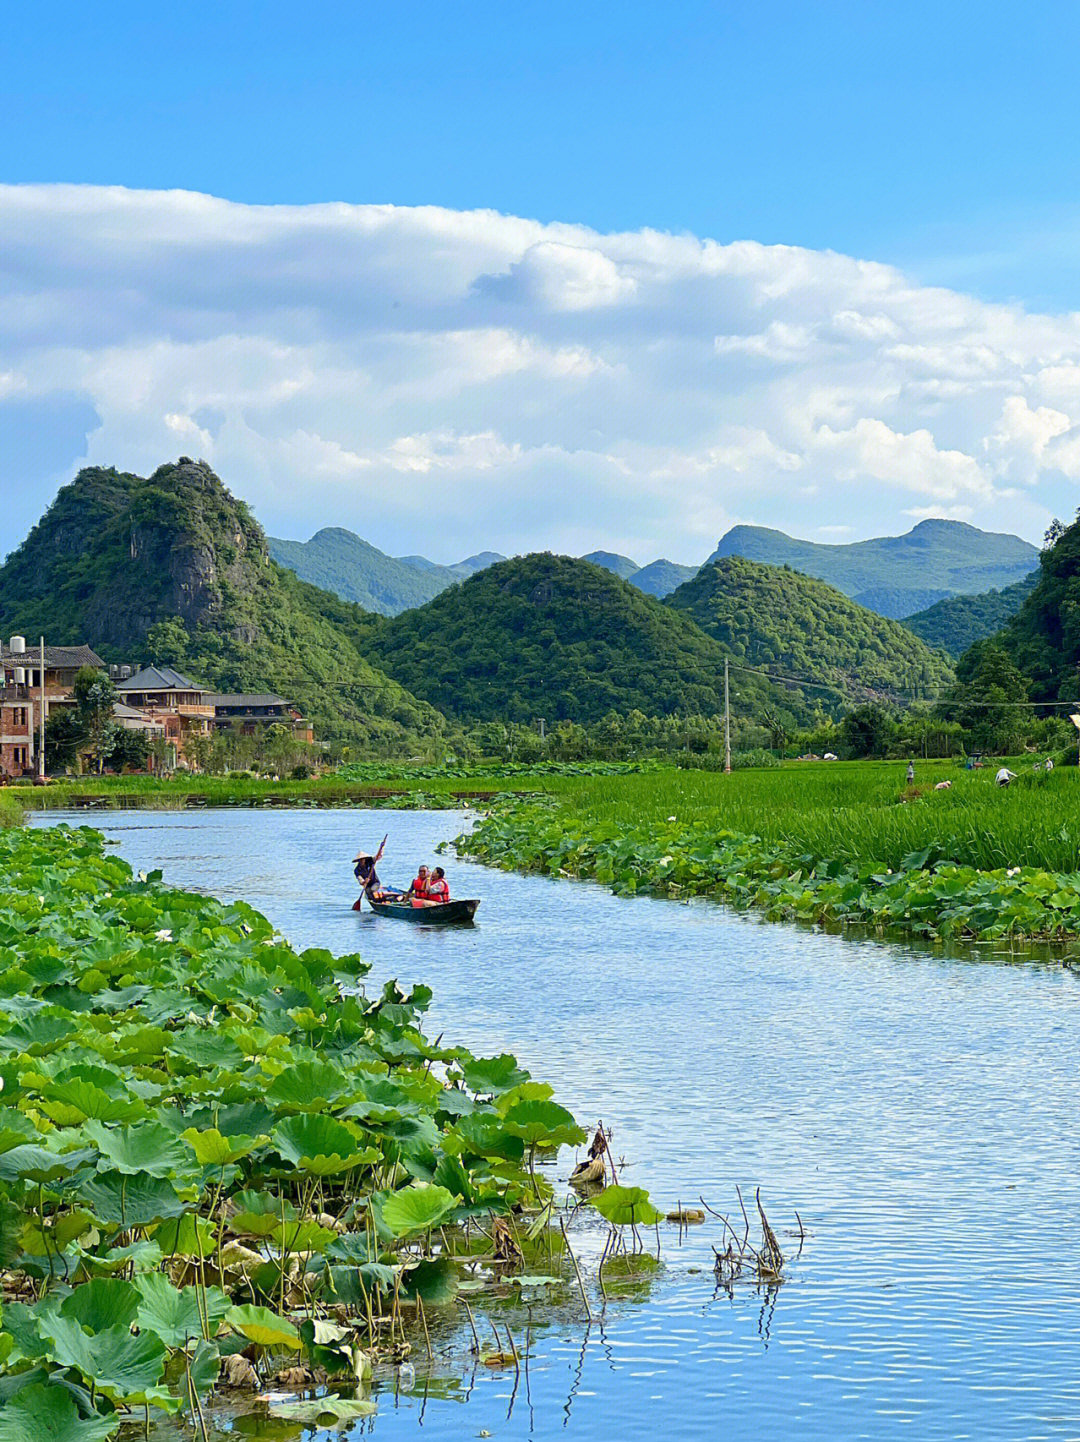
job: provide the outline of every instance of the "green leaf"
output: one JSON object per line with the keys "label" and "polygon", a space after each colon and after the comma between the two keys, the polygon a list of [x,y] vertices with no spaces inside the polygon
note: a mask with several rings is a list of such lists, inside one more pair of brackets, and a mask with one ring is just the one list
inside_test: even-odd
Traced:
{"label": "green leaf", "polygon": [[292,1109],[301,1112],[322,1111],[356,1088],[346,1075],[328,1063],[316,1061],[301,1063],[288,1067],[277,1076],[266,1091],[267,1099],[277,1107]]}
{"label": "green leaf", "polygon": [[194,1258],[210,1256],[215,1250],[217,1234],[214,1225],[209,1219],[194,1213],[188,1212],[178,1218],[164,1221],[155,1232],[154,1239],[161,1248],[164,1255],[175,1255]]}
{"label": "green leaf", "polygon": [[379,1152],[372,1148],[361,1149],[355,1136],[341,1123],[326,1115],[300,1114],[287,1118],[276,1126],[272,1133],[272,1142],[279,1155],[299,1170],[315,1175],[332,1175],[378,1159]]}
{"label": "green leaf", "polygon": [[514,1056],[504,1053],[497,1057],[488,1059],[477,1058],[462,1062],[461,1067],[466,1084],[472,1091],[486,1095],[502,1093],[528,1080],[529,1074],[518,1067],[517,1060]]}
{"label": "green leaf", "polygon": [[61,1304],[59,1311],[61,1316],[72,1319],[94,1334],[112,1327],[130,1327],[135,1320],[139,1307],[139,1294],[134,1285],[126,1281],[110,1279],[95,1279],[75,1288]]}
{"label": "green leaf", "polygon": [[[193,1287],[177,1289],[161,1271],[137,1275],[133,1284],[139,1298],[137,1316],[139,1328],[156,1334],[171,1351],[183,1347],[190,1341],[203,1338],[203,1326],[197,1289]],[[208,1318],[212,1330],[225,1317],[230,1304],[224,1293],[213,1287],[208,1287],[205,1293]]]}
{"label": "green leaf", "polygon": [[221,1364],[221,1353],[217,1343],[200,1340],[190,1363],[190,1378],[195,1391],[200,1397],[205,1396],[218,1380]]}
{"label": "green leaf", "polygon": [[447,1219],[461,1200],[445,1188],[437,1185],[425,1186],[416,1185],[392,1193],[383,1201],[381,1209],[382,1220],[395,1237],[403,1237],[425,1232]]}
{"label": "green leaf", "polygon": [[0,1411],[0,1442],[102,1442],[115,1434],[123,1420],[119,1414],[108,1417],[94,1416],[82,1417],[71,1393],[64,1387],[49,1383],[38,1383],[21,1389]]}
{"label": "green leaf", "polygon": [[23,1180],[43,1184],[71,1175],[88,1162],[96,1158],[97,1153],[92,1149],[81,1149],[62,1154],[55,1153],[43,1146],[28,1143],[13,1147],[0,1155],[0,1179],[7,1181]]}
{"label": "green leaf", "polygon": [[165,1178],[190,1169],[190,1156],[178,1139],[161,1123],[150,1120],[131,1126],[110,1128],[92,1118],[81,1130],[94,1142],[116,1171],[130,1175],[141,1174]]}
{"label": "green leaf", "polygon": [[613,1225],[651,1225],[660,1220],[662,1214],[652,1205],[647,1190],[640,1188],[611,1184],[589,1202]]}
{"label": "green leaf", "polygon": [[550,1146],[578,1145],[586,1141],[586,1133],[576,1122],[571,1113],[557,1104],[548,1100],[530,1100],[517,1103],[507,1112],[504,1122],[507,1130],[531,1146],[542,1144]]}
{"label": "green leaf", "polygon": [[79,1194],[91,1209],[98,1220],[104,1224],[123,1227],[144,1226],[159,1221],[180,1216],[188,1206],[178,1195],[174,1186],[163,1178],[123,1174],[119,1172],[104,1172],[83,1182],[79,1187]]}
{"label": "green leaf", "polygon": [[296,1327],[290,1320],[280,1317],[265,1307],[252,1305],[230,1307],[223,1318],[229,1327],[245,1336],[248,1340],[262,1347],[283,1347],[292,1350],[301,1350],[302,1342]]}
{"label": "green leaf", "polygon": [[216,1129],[199,1130],[191,1128],[180,1134],[192,1149],[199,1164],[203,1166],[211,1165],[221,1167],[237,1161],[250,1154],[258,1144],[260,1139],[249,1136],[224,1136]]}
{"label": "green leaf", "polygon": [[457,1294],[460,1280],[455,1266],[446,1257],[433,1260],[424,1260],[403,1269],[400,1293],[405,1300],[420,1299],[425,1306],[438,1306],[451,1304]]}
{"label": "green leaf", "polygon": [[127,1326],[115,1326],[89,1337],[74,1318],[57,1316],[41,1323],[41,1331],[48,1344],[50,1358],[61,1367],[74,1367],[90,1383],[114,1400],[132,1399],[154,1387],[163,1373],[166,1354],[164,1343],[148,1332],[133,1336]]}
{"label": "green leaf", "polygon": [[131,1121],[146,1114],[146,1107],[143,1102],[122,1097],[111,1096],[91,1081],[77,1077],[50,1087],[45,1090],[41,1108],[51,1119],[61,1125],[77,1125],[91,1118],[105,1122]]}

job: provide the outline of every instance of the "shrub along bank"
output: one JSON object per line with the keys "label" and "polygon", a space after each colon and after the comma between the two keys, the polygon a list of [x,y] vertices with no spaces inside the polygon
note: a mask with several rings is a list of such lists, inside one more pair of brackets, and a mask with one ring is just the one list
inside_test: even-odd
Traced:
{"label": "shrub along bank", "polygon": [[[475,1226],[539,1203],[551,1190],[532,1168],[536,1149],[584,1140],[573,1118],[508,1055],[485,1059],[426,1039],[420,1025],[431,993],[422,986],[405,995],[392,981],[374,998],[363,994],[364,964],[319,950],[295,951],[250,907],[168,889],[157,874],[138,880],[93,831],[0,831],[0,1249],[5,1293],[0,1346],[0,1439],[100,1439],[151,1410],[200,1414],[201,1400],[223,1372],[271,1372],[290,1358],[312,1378],[343,1378],[343,1394],[322,1399],[315,1412],[346,1421],[375,1409],[361,1392],[369,1354],[400,1336],[400,1312],[452,1301],[474,1254],[491,1250]],[[521,1245],[549,1251],[561,1237],[540,1221]],[[302,1418],[304,1403],[289,1403],[280,1415]]]}
{"label": "shrub along bank", "polygon": [[[574,817],[574,801],[530,800],[505,801],[456,845],[461,853],[500,867],[596,880],[623,894],[646,892],[680,898],[708,896],[762,909],[770,918],[868,926],[879,931],[900,930],[928,938],[1063,940],[1080,934],[1080,874],[1020,865],[987,869],[949,859],[949,836],[897,858],[892,866],[870,855],[841,859],[794,840],[771,839],[722,828],[707,820],[649,819],[639,809],[636,820]],[[836,815],[833,833],[838,842],[844,828]]]}

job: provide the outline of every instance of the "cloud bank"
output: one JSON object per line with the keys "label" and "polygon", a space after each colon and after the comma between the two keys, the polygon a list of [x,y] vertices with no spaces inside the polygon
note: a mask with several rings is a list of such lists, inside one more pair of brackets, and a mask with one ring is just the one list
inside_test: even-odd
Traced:
{"label": "cloud bank", "polygon": [[904,530],[915,516],[947,515],[1037,538],[1052,511],[1071,511],[1080,469],[1080,315],[1047,316],[917,284],[892,267],[828,252],[646,232],[608,235],[492,213],[339,204],[257,207],[190,193],[66,186],[0,186],[0,436],[8,437],[2,487],[24,529],[81,463],[145,471],[183,452],[205,457],[273,532],[304,537],[323,524],[346,524],[393,553],[421,550],[445,561],[479,548],[621,549],[640,559],[702,560],[726,526],[743,519],[825,539]]}

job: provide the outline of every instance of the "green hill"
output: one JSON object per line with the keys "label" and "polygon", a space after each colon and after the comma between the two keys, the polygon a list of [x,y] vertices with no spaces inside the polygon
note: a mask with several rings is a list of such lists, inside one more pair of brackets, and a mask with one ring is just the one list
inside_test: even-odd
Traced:
{"label": "green hill", "polygon": [[943,650],[957,658],[977,641],[987,639],[999,632],[1018,611],[1036,585],[1039,573],[1037,571],[1008,587],[979,594],[950,597],[903,619],[902,624],[932,647]]}
{"label": "green hill", "polygon": [[446,588],[485,566],[503,558],[490,551],[451,566],[440,566],[418,556],[393,558],[345,528],[323,528],[306,542],[267,537],[267,543],[272,560],[296,573],[303,580],[362,606],[365,610],[391,616],[425,603]]}
{"label": "green hill", "polygon": [[658,559],[637,571],[631,579],[634,585],[645,592],[658,598],[666,597],[679,586],[693,577],[700,569],[695,566],[682,565],[663,559]]}
{"label": "green hill", "polygon": [[1000,634],[998,640],[1013,663],[1031,682],[1031,698],[1037,700],[1067,700],[1076,703],[1080,690],[1080,522],[1079,518],[1042,554],[1039,571],[1030,594]]}
{"label": "green hill", "polygon": [[829,688],[834,700],[864,700],[874,697],[913,698],[935,693],[952,678],[947,661],[898,623],[859,606],[835,588],[787,568],[773,567],[734,556],[708,563],[668,598],[665,605],[693,619],[703,630],[748,665],[813,680]]}
{"label": "green hill", "polygon": [[641,568],[629,558],[619,554],[600,550],[585,555],[579,558],[600,566],[624,580],[632,580]]}
{"label": "green hill", "polygon": [[[550,725],[565,718],[589,725],[612,711],[624,714],[635,709],[651,716],[717,713],[723,709],[723,648],[688,619],[600,567],[585,560],[543,553],[514,558],[483,570],[419,609],[380,623],[371,655],[402,684],[453,716],[468,721],[491,718],[527,723],[543,715]],[[770,707],[793,723],[807,718],[816,708],[814,701],[751,677],[740,678],[734,709],[738,716],[757,716]]]}
{"label": "green hill", "polygon": [[109,469],[87,468],[60,491],[51,508],[0,570],[0,634],[44,635],[53,644],[88,642],[107,660],[171,664],[221,691],[275,691],[297,701],[312,718],[320,735],[353,734],[381,747],[404,746],[417,734],[443,727],[443,719],[374,667],[361,652],[375,619],[335,597],[306,584],[271,561],[263,531],[205,463],[185,458],[160,468],[148,479]]}
{"label": "green hill", "polygon": [[739,525],[725,534],[709,561],[735,556],[792,569],[828,582],[850,597],[876,601],[875,610],[897,619],[950,595],[976,593],[1011,585],[1038,567],[1039,553],[1034,546],[1014,535],[984,532],[962,522],[932,519],[921,522],[904,535],[844,544],[823,544],[796,539],[773,529]]}

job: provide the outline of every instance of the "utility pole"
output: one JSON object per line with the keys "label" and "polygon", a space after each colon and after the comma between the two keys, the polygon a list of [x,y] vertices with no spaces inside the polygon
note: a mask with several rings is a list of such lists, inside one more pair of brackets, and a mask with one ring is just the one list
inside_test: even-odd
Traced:
{"label": "utility pole", "polygon": [[730,718],[729,662],[725,656],[724,665],[725,744],[725,763],[724,768],[725,774],[730,774],[731,769]]}
{"label": "utility pole", "polygon": [[43,635],[40,639],[40,740],[38,764],[38,774],[41,779],[45,779],[45,703],[45,644]]}

